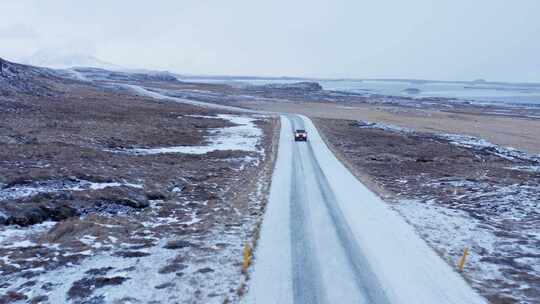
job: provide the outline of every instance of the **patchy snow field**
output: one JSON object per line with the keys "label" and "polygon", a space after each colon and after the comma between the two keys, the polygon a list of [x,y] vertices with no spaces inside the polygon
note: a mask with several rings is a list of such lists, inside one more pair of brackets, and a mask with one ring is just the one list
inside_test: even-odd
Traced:
{"label": "patchy snow field", "polygon": [[[26,227],[0,225],[0,303],[214,303],[237,302],[242,295],[246,278],[241,272],[242,251],[245,244],[251,241],[254,230],[261,219],[271,168],[267,152],[272,150],[267,145],[270,140],[256,123],[261,117],[222,114],[217,116],[198,116],[203,119],[225,119],[234,125],[213,130],[206,140],[209,145],[143,149],[129,152],[142,157],[165,153],[203,154],[214,151],[235,151],[231,154],[219,154],[224,159],[216,159],[211,156],[201,158],[203,162],[217,163],[207,174],[194,180],[177,175],[178,184],[171,185],[162,199],[150,199],[148,208],[113,215],[92,213],[59,222],[47,222]],[[30,197],[43,193],[68,193],[76,191],[89,191],[120,187],[146,189],[145,185],[127,182],[97,182],[75,179],[54,180],[13,185],[0,190],[0,201]]]}
{"label": "patchy snow field", "polygon": [[469,248],[470,252],[466,267],[465,275],[475,287],[486,289],[491,293],[526,304],[528,299],[523,294],[540,295],[540,285],[532,283],[540,277],[540,201],[540,185],[517,185],[499,186],[488,183],[458,180],[435,182],[425,185],[442,189],[446,186],[454,187],[456,192],[453,196],[454,203],[449,206],[440,202],[437,198],[427,197],[419,201],[400,201],[392,206],[411,223],[428,243],[440,253],[450,264],[457,264],[457,257],[461,256],[465,248]]}
{"label": "patchy snow field", "polygon": [[235,124],[235,126],[215,129],[211,133],[206,139],[209,144],[198,146],[182,146],[170,147],[148,148],[139,148],[116,150],[112,150],[116,152],[144,155],[175,153],[198,154],[203,154],[215,151],[222,151],[233,150],[251,152],[259,152],[262,150],[257,145],[262,134],[261,130],[255,125],[256,118],[226,114],[222,114],[215,116],[197,116],[208,119],[223,119]]}
{"label": "patchy snow field", "polygon": [[[9,226],[0,226],[0,245],[3,248],[8,248],[27,247],[34,246],[37,244],[32,240],[31,236],[50,230],[56,223],[56,222],[49,221],[27,227]],[[4,262],[8,261],[7,257],[0,257]]]}
{"label": "patchy snow field", "polygon": [[537,303],[540,298],[540,173],[537,169],[540,165],[540,157],[511,148],[496,145],[480,138],[456,134],[436,134],[379,123],[334,119],[318,119],[318,126],[346,164],[363,180],[388,201],[388,205],[399,213],[436,252],[456,270],[466,247],[470,250],[462,276],[490,302],[499,304],[528,303]]}
{"label": "patchy snow field", "polygon": [[162,100],[166,100],[208,108],[217,109],[225,111],[243,112],[252,113],[257,113],[256,111],[244,109],[236,107],[223,105],[218,104],[209,102],[204,102],[191,99],[181,98],[168,96],[159,92],[160,91],[156,89],[150,90],[137,85],[119,84],[110,84],[118,87],[127,89],[139,95],[146,96],[156,99]]}
{"label": "patchy snow field", "polygon": [[[487,151],[494,155],[510,160],[519,159],[524,160],[528,160],[540,163],[540,155],[531,155],[525,152],[509,147],[503,147],[492,143],[484,139],[466,135],[441,133],[442,134],[434,134],[435,137],[449,141],[451,144],[462,147],[469,148],[475,150],[480,150]],[[417,132],[413,129],[400,127],[395,125],[378,123],[366,121],[360,121],[356,124],[361,128],[370,128],[399,133],[412,134]],[[526,167],[520,167],[524,170],[531,170],[533,171],[538,170],[539,166],[528,166]]]}
{"label": "patchy snow field", "polygon": [[[47,70],[8,63],[0,87],[3,101],[0,105],[0,238],[0,303],[215,303],[236,302],[244,290],[246,276],[241,271],[243,245],[253,240],[253,234],[261,218],[271,168],[275,119],[254,115],[252,111],[171,97],[135,85],[128,87],[113,82],[127,82],[144,86],[171,87],[180,83],[169,73],[124,73],[82,68],[72,72]],[[110,153],[124,148],[138,148],[128,153]]]}
{"label": "patchy snow field", "polygon": [[[245,237],[241,228],[227,229],[223,227],[204,236],[179,240],[172,235],[167,238],[155,238],[149,230],[146,236],[133,232],[133,237],[142,240],[141,244],[133,243],[114,243],[110,246],[133,254],[123,256],[111,254],[106,251],[91,255],[91,250],[79,253],[89,256],[77,265],[62,267],[40,274],[34,281],[34,286],[25,287],[29,279],[23,278],[10,282],[13,287],[30,298],[42,295],[43,291],[35,287],[50,286],[50,290],[46,292],[48,303],[119,303],[184,303],[188,302],[205,303],[223,303],[223,297],[239,287],[241,278],[238,265],[242,250],[242,241]],[[83,240],[91,247],[102,248],[102,244],[89,237]],[[147,241],[151,242],[152,246],[134,251],[134,248],[147,246]],[[42,244],[47,247],[52,244]],[[91,295],[89,299],[84,298]]]}
{"label": "patchy snow field", "polygon": [[29,184],[21,185],[17,185],[0,189],[0,201],[6,200],[10,200],[33,196],[42,193],[50,193],[66,191],[74,191],[97,190],[113,187],[119,187],[123,186],[137,188],[142,188],[142,185],[126,182],[122,183],[116,182],[104,182],[100,183],[83,180],[74,179],[70,180],[34,182]]}
{"label": "patchy snow field", "polygon": [[[518,150],[493,144],[483,139],[457,134],[434,134],[432,138],[469,150],[479,162],[486,161],[486,156],[490,156],[489,161],[502,160],[505,165],[500,168],[485,165],[484,174],[464,178],[454,177],[452,172],[445,172],[446,177],[427,181],[420,185],[420,195],[405,194],[409,199],[399,199],[391,206],[399,212],[438,253],[452,265],[456,265],[465,248],[469,248],[470,252],[465,268],[464,275],[473,285],[495,302],[503,300],[507,303],[531,303],[530,299],[540,299],[540,227],[540,186],[538,179],[540,164],[540,156],[528,154]],[[408,135],[420,134],[412,130],[384,124],[361,122],[357,125],[362,128],[371,128]],[[490,174],[489,170],[514,170],[515,174],[501,176]],[[397,183],[408,183],[407,179],[398,179]]]}

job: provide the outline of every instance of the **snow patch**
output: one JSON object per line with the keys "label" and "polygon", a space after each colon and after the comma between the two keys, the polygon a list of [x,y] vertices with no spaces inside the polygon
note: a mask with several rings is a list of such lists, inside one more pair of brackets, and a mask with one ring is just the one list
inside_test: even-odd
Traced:
{"label": "snow patch", "polygon": [[[466,263],[464,275],[472,281],[473,286],[486,288],[486,282],[508,282],[510,286],[522,285],[512,277],[507,275],[508,270],[505,263],[500,263],[503,259],[509,263],[518,263],[529,269],[529,275],[537,277],[540,273],[540,261],[538,249],[528,246],[514,243],[510,244],[495,234],[500,233],[497,227],[485,223],[473,217],[467,212],[438,205],[433,199],[424,202],[412,200],[402,200],[397,203],[393,204],[392,208],[399,212],[434,249],[451,265],[457,265],[459,259],[462,255],[465,248],[469,248],[469,255]],[[494,294],[505,295],[512,298],[519,297],[513,288],[508,288],[501,290],[492,290]],[[506,214],[505,218],[527,216],[518,212],[517,214]],[[532,230],[529,236],[534,237]]]}
{"label": "snow patch", "polygon": [[29,240],[33,236],[40,233],[47,231],[53,227],[57,223],[52,221],[47,221],[42,223],[33,225],[28,227],[21,227],[16,225],[4,226],[0,226],[0,246],[3,248],[30,247],[36,245],[35,243]]}
{"label": "snow patch", "polygon": [[116,152],[139,155],[149,155],[175,153],[193,154],[200,155],[215,151],[223,151],[232,150],[263,153],[263,150],[259,146],[260,139],[262,136],[262,131],[255,124],[256,119],[248,117],[226,114],[220,114],[215,117],[209,116],[196,116],[207,118],[224,119],[236,125],[235,126],[215,129],[211,131],[206,140],[209,144],[202,146],[182,146],[151,148],[136,148],[130,149],[112,150],[112,152]]}
{"label": "snow patch", "polygon": [[540,173],[540,165],[533,165],[529,166],[519,166],[507,167],[506,169],[522,171],[536,173]]}
{"label": "snow patch", "polygon": [[360,121],[357,123],[360,128],[365,128],[378,129],[391,132],[402,133],[413,133],[416,132],[412,129],[402,127],[390,124],[383,124],[374,122],[366,121]]}
{"label": "snow patch", "polygon": [[[208,102],[204,102],[190,99],[182,98],[167,96],[167,91],[162,90],[163,94],[159,92],[153,91],[157,89],[149,90],[139,86],[133,85],[129,85],[120,83],[112,84],[119,88],[126,89],[130,90],[136,94],[160,100],[166,100],[200,107],[217,109],[221,110],[230,111],[250,113],[261,113],[256,111],[247,109],[240,108],[232,106],[222,105],[214,103]],[[222,100],[224,96],[220,96]]]}
{"label": "snow patch", "polygon": [[[538,170],[540,167],[540,155],[531,155],[527,153],[511,147],[505,147],[494,144],[484,139],[468,135],[445,133],[434,133],[433,137],[448,141],[452,145],[489,153],[503,158],[509,160],[517,160],[515,159],[537,162],[539,166],[534,166],[531,170]],[[358,121],[357,126],[361,128],[366,128],[377,129],[391,132],[407,134],[413,134],[420,133],[413,129],[401,127],[395,125],[371,122],[367,121]]]}
{"label": "snow patch", "polygon": [[[72,180],[64,181],[53,180],[47,181],[36,182],[24,185],[19,185],[0,189],[0,201],[9,200],[13,200],[33,196],[42,193],[50,193],[66,191],[100,190],[111,187],[120,187],[122,186],[138,188],[142,188],[144,186],[142,185],[130,183],[106,182],[101,183],[84,180]],[[1,217],[6,215],[0,214]]]}

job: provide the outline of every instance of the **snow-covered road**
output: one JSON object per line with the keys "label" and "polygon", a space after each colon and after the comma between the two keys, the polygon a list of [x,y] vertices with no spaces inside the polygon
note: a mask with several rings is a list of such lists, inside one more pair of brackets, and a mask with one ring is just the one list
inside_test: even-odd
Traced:
{"label": "snow-covered road", "polygon": [[[266,212],[252,270],[248,292],[243,303],[271,304],[288,303],[302,304],[331,303],[357,303],[474,304],[488,302],[472,289],[459,274],[436,254],[401,216],[391,209],[378,197],[357,180],[347,168],[343,166],[324,143],[310,119],[300,115],[282,114],[281,119],[281,131],[277,158]],[[155,98],[231,111],[258,112],[239,108],[170,97],[135,86],[129,86],[138,93]],[[294,129],[304,129],[308,131],[309,142],[295,142],[293,136]]]}
{"label": "snow-covered road", "polygon": [[114,85],[125,88],[132,91],[136,94],[143,96],[147,96],[155,99],[166,100],[206,108],[210,108],[220,110],[237,112],[252,113],[259,113],[261,112],[232,106],[222,105],[214,103],[198,101],[190,99],[168,96],[141,86],[135,85],[113,83]]}
{"label": "snow-covered road", "polygon": [[[339,162],[322,140],[313,124],[308,118],[296,115],[283,115],[281,119],[281,131],[278,154],[267,208],[256,253],[251,282],[244,303],[408,303],[486,303],[464,280],[425,243],[403,219],[363,185]],[[293,129],[306,129],[309,135],[309,142],[294,142]]]}

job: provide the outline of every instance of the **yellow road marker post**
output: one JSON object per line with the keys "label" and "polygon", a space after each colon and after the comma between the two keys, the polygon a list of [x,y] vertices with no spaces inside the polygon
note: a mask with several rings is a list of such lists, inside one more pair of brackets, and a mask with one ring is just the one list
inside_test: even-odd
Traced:
{"label": "yellow road marker post", "polygon": [[243,258],[242,271],[243,273],[247,272],[247,269],[249,266],[251,258],[251,247],[246,243],[244,247],[243,254]]}
{"label": "yellow road marker post", "polygon": [[462,256],[459,261],[458,266],[459,271],[462,272],[463,272],[467,256],[468,256],[469,252],[468,248],[466,247]]}

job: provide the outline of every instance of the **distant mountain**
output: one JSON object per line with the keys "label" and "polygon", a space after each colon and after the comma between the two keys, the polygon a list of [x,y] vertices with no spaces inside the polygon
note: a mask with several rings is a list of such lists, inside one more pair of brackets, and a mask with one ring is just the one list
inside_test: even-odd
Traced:
{"label": "distant mountain", "polygon": [[115,82],[120,81],[129,81],[152,82],[177,82],[178,80],[176,76],[169,72],[165,72],[145,70],[125,70],[125,71],[96,68],[85,67],[71,68],[70,71],[77,73],[79,79],[83,79],[91,81],[111,81]]}
{"label": "distant mountain", "polygon": [[307,92],[312,92],[321,91],[323,88],[319,83],[315,82],[311,82],[303,81],[305,82],[285,83],[279,83],[267,84],[256,86],[251,86],[246,89],[253,90],[257,90],[262,89],[266,90],[270,89],[277,90],[298,91]]}
{"label": "distant mountain", "polygon": [[80,53],[70,53],[46,50],[41,50],[22,61],[26,64],[37,66],[59,69],[64,69],[76,67],[91,67],[112,70],[123,70],[123,67],[103,61],[93,56]]}

